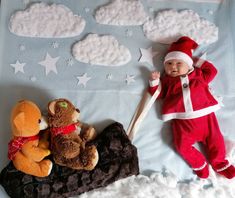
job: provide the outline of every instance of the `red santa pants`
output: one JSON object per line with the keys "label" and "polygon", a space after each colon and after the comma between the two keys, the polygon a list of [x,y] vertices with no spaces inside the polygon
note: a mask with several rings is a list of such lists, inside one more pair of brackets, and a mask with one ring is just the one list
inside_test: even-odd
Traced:
{"label": "red santa pants", "polygon": [[197,142],[201,142],[204,145],[206,154],[209,162],[212,166],[215,171],[220,171],[226,168],[230,164],[225,158],[226,151],[225,150],[224,140],[219,128],[218,122],[214,113],[198,118],[192,119],[180,120],[178,119],[172,120],[172,126],[174,139],[174,143],[175,147],[178,152],[194,170],[200,170],[205,167],[206,159],[203,154],[196,149],[193,144]]}

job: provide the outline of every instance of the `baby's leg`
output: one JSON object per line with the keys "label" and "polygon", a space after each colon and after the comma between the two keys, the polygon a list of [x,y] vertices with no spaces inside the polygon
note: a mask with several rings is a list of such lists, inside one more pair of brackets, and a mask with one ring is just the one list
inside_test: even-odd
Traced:
{"label": "baby's leg", "polygon": [[197,175],[201,178],[206,178],[209,176],[209,172],[208,165],[205,158],[203,154],[196,149],[193,145],[196,142],[200,140],[200,139],[197,132],[198,132],[196,127],[195,129],[195,124],[196,124],[194,120],[174,120],[173,119],[172,124],[174,143],[175,147],[177,151],[182,157],[192,168]]}
{"label": "baby's leg", "polygon": [[216,118],[214,113],[208,115],[208,135],[205,142],[207,150],[209,160],[214,170],[218,173],[230,179],[234,177],[235,177],[235,170],[234,166],[230,165],[228,161],[228,160],[225,159],[226,155],[224,140],[222,135]]}

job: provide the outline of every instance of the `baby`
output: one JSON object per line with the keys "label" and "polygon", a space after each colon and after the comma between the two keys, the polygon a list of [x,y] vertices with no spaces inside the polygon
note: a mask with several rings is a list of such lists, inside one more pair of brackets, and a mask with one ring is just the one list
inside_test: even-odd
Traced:
{"label": "baby", "polygon": [[[156,71],[151,73],[149,91],[152,96],[156,90],[160,91],[158,98],[163,98],[162,119],[165,121],[172,120],[171,124],[173,132],[174,144],[177,151],[192,168],[199,178],[207,178],[209,175],[208,163],[210,163],[214,170],[218,173],[230,179],[235,176],[235,167],[228,162],[225,158],[225,154],[226,154],[224,141],[214,112],[219,109],[218,103],[211,94],[209,90],[208,85],[213,79],[217,73],[216,68],[210,63],[206,61],[197,60],[197,67],[193,67],[192,50],[196,49],[198,44],[190,38],[183,36],[171,45],[166,57],[165,55],[164,66],[165,74],[160,77],[160,72]],[[204,155],[193,146],[195,142],[200,142],[204,145],[208,160],[208,162]]]}

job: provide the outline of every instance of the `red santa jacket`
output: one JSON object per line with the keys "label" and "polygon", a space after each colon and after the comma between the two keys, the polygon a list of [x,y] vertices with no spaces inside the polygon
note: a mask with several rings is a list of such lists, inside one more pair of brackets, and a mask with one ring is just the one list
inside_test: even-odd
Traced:
{"label": "red santa jacket", "polygon": [[220,108],[219,104],[210,92],[208,86],[209,82],[213,80],[217,72],[216,68],[210,63],[207,61],[198,60],[196,66],[193,71],[186,75],[176,77],[172,77],[165,75],[161,77],[160,81],[150,81],[149,91],[152,96],[156,90],[160,91],[158,98],[163,98],[162,119],[165,121],[173,119],[190,119],[200,117],[214,112]]}

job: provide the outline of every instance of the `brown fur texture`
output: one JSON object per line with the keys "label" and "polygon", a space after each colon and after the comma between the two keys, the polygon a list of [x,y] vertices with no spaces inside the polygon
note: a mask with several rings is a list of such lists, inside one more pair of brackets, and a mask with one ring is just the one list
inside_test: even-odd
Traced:
{"label": "brown fur texture", "polygon": [[49,113],[48,118],[48,122],[53,134],[53,129],[57,128],[66,127],[72,124],[76,124],[77,129],[68,133],[64,134],[51,135],[51,148],[54,160],[57,164],[78,170],[92,170],[96,165],[98,161],[98,153],[96,147],[93,145],[87,147],[86,143],[94,139],[96,135],[94,128],[80,122],[79,119],[80,112],[71,102],[66,99],[58,99],[51,101],[48,105],[48,111]]}
{"label": "brown fur texture", "polygon": [[75,110],[76,112],[76,110],[72,103],[66,100],[60,99],[52,102],[56,102],[54,104],[54,109],[53,107],[54,112],[52,113],[49,108],[49,111],[50,115],[48,118],[49,122],[49,126],[53,127],[57,127],[66,126],[72,124],[73,122],[72,117]]}

